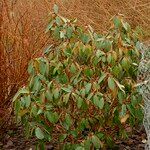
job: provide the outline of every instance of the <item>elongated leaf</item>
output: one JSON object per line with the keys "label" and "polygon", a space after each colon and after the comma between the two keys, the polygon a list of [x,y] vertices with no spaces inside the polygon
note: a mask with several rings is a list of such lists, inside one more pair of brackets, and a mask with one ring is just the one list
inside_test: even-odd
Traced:
{"label": "elongated leaf", "polygon": [[57,99],[59,98],[59,89],[57,87],[54,91],[54,98]]}
{"label": "elongated leaf", "polygon": [[99,84],[104,80],[107,75],[108,74],[103,73],[100,78],[99,77],[98,84]]}
{"label": "elongated leaf", "polygon": [[54,21],[55,20],[51,21],[49,25],[47,27],[45,31],[46,34],[50,29],[51,31],[52,26],[53,28]]}
{"label": "elongated leaf", "polygon": [[96,95],[94,95],[93,98],[93,102],[98,108],[102,109],[104,105],[104,99]]}
{"label": "elongated leaf", "polygon": [[59,26],[60,26],[62,22],[60,18],[60,17],[57,16],[55,22],[56,20],[56,24]]}
{"label": "elongated leaf", "polygon": [[67,104],[69,100],[70,94],[69,92],[68,94],[64,95],[63,100],[64,103]]}
{"label": "elongated leaf", "polygon": [[120,113],[121,117],[125,116],[126,114],[127,109],[125,104],[122,105],[121,114]]}
{"label": "elongated leaf", "polygon": [[53,99],[53,95],[48,89],[45,94],[45,97],[50,101],[54,100]]}
{"label": "elongated leaf", "polygon": [[69,93],[71,92],[71,89],[69,88],[62,87],[61,89],[66,92]]}
{"label": "elongated leaf", "polygon": [[115,85],[114,79],[111,77],[109,77],[108,80],[108,87],[112,90],[114,90],[116,86]]}
{"label": "elongated leaf", "polygon": [[21,102],[20,101],[16,101],[15,104],[15,110],[18,116],[18,114],[21,108]]}
{"label": "elongated leaf", "polygon": [[67,37],[70,38],[72,37],[73,28],[72,27],[68,27],[66,31],[67,33]]}
{"label": "elongated leaf", "polygon": [[73,63],[70,68],[71,73],[75,73],[76,71],[76,67]]}
{"label": "elongated leaf", "polygon": [[88,94],[90,92],[92,85],[91,83],[87,83],[85,87],[85,93]]}
{"label": "elongated leaf", "polygon": [[74,150],[85,150],[85,148],[81,146],[79,146]]}
{"label": "elongated leaf", "polygon": [[42,130],[38,127],[35,129],[35,134],[37,138],[41,140],[44,139],[44,134]]}
{"label": "elongated leaf", "polygon": [[38,110],[36,105],[33,105],[31,109],[30,117],[33,113],[34,116],[38,116],[37,115]]}
{"label": "elongated leaf", "polygon": [[117,17],[116,16],[113,20],[114,24],[116,28],[120,28],[121,24],[121,20]]}
{"label": "elongated leaf", "polygon": [[90,139],[86,139],[88,140],[85,140],[84,144],[85,150],[90,150],[91,148],[91,144],[92,144]]}
{"label": "elongated leaf", "polygon": [[77,100],[77,107],[80,109],[83,103],[83,100],[80,96]]}
{"label": "elongated leaf", "polygon": [[135,108],[130,104],[128,104],[127,107],[131,114],[135,117]]}
{"label": "elongated leaf", "polygon": [[112,60],[112,54],[110,52],[107,57],[107,62],[110,64]]}
{"label": "elongated leaf", "polygon": [[66,139],[67,135],[68,134],[62,134],[59,138],[60,142],[62,142]]}
{"label": "elongated leaf", "polygon": [[31,103],[31,99],[30,95],[29,95],[25,97],[25,104],[27,108],[29,107]]}
{"label": "elongated leaf", "polygon": [[64,124],[67,130],[69,129],[72,123],[72,120],[69,114],[66,114],[65,119],[65,123]]}
{"label": "elongated leaf", "polygon": [[91,100],[92,96],[93,98],[94,93],[90,93],[87,98],[87,100]]}
{"label": "elongated leaf", "polygon": [[93,144],[96,149],[100,149],[101,147],[100,141],[98,137],[95,135],[93,135],[91,140]]}
{"label": "elongated leaf", "polygon": [[13,103],[16,99],[17,100],[18,97],[22,94],[29,94],[29,92],[25,87],[21,89],[20,89],[13,98]]}
{"label": "elongated leaf", "polygon": [[47,111],[46,114],[48,120],[52,123],[57,123],[59,118],[59,116],[57,112],[53,112],[55,113]]}

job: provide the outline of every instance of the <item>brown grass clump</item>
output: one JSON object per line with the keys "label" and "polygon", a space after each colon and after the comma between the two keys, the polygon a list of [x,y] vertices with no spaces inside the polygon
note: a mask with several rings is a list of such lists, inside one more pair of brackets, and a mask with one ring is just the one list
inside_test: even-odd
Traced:
{"label": "brown grass clump", "polygon": [[44,17],[43,15],[38,13],[40,11],[36,9],[36,5],[32,5],[26,1],[27,7],[20,1],[15,0],[17,1],[2,0],[1,6],[0,31],[1,38],[0,43],[0,94],[0,127],[3,126],[4,128],[4,123],[6,124],[5,120],[7,121],[11,113],[11,102],[12,98],[20,86],[21,86],[26,82],[27,78],[27,72],[26,70],[29,60],[38,55],[42,52],[43,47],[47,44],[48,40],[44,32],[45,24],[41,18]]}
{"label": "brown grass clump", "polygon": [[3,114],[10,114],[11,110],[10,108],[11,100],[18,88],[26,82],[27,78],[27,73],[26,71],[27,65],[30,59],[38,55],[40,55],[44,47],[50,42],[48,36],[44,32],[46,26],[48,22],[48,15],[52,8],[54,3],[58,4],[60,9],[60,13],[66,17],[73,18],[78,18],[79,23],[86,25],[90,24],[96,30],[100,32],[106,32],[110,24],[110,18],[118,13],[123,14],[125,19],[130,22],[133,27],[137,26],[141,26],[145,31],[145,39],[148,40],[150,39],[150,4],[149,0],[85,0],[12,0],[2,0],[0,4],[0,43],[0,93],[0,125],[3,119],[4,118],[8,118]]}
{"label": "brown grass clump", "polygon": [[61,0],[57,0],[57,2],[60,6],[62,14],[68,17],[77,17],[81,24],[86,24],[84,25],[91,24],[94,28],[94,29],[100,32],[105,32],[110,26],[110,20],[114,15],[118,14],[122,14],[127,21],[131,24],[133,28],[137,26],[138,26],[142,27],[145,31],[145,39],[149,39],[150,37],[150,1],[148,0],[65,0],[62,2],[59,1]]}

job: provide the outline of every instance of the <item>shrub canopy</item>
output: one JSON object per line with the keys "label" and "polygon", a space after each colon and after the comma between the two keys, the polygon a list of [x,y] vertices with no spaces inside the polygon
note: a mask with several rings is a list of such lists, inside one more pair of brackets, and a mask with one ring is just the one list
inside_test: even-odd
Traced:
{"label": "shrub canopy", "polygon": [[43,56],[35,59],[30,62],[28,69],[29,75],[30,75],[28,84],[24,87],[20,89],[14,98],[14,104],[16,116],[25,126],[26,134],[36,136],[40,142],[47,142],[49,141],[56,142],[59,148],[70,149],[83,149],[87,150],[93,147],[98,149],[108,146],[112,147],[115,140],[119,138],[124,138],[128,136],[127,126],[132,127],[142,121],[143,115],[141,106],[142,100],[135,87],[136,83],[137,72],[140,54],[137,48],[138,44],[138,40],[136,32],[132,31],[131,26],[120,17],[116,17],[112,20],[113,24],[110,30],[106,35],[96,34],[90,25],[85,30],[76,25],[76,19],[70,20],[63,17],[58,14],[58,8],[55,4],[51,20],[46,30],[54,39],[56,44],[48,47],[44,52]]}

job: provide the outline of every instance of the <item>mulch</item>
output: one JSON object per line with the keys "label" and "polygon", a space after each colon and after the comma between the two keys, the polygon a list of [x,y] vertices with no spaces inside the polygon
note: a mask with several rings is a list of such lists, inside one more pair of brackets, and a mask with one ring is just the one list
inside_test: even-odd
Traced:
{"label": "mulch", "polygon": [[[0,150],[35,150],[36,141],[33,137],[33,139],[26,139],[23,134],[23,128],[20,126],[12,126],[12,128],[10,128],[3,134],[3,138],[0,142]],[[111,150],[142,150],[146,149],[144,148],[146,140],[146,135],[143,125],[141,128],[140,126],[138,130],[134,129],[133,134],[128,139],[124,140],[116,141],[116,147]],[[46,150],[56,150],[54,146],[51,144],[50,144],[46,146]]]}

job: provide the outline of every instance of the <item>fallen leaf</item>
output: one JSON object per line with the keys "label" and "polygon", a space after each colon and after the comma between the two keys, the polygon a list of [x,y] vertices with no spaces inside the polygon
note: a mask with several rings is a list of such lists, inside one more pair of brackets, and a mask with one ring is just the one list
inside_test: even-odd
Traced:
{"label": "fallen leaf", "polygon": [[120,119],[122,120],[120,120],[122,124],[126,122],[129,117],[129,114],[126,114],[125,116]]}

